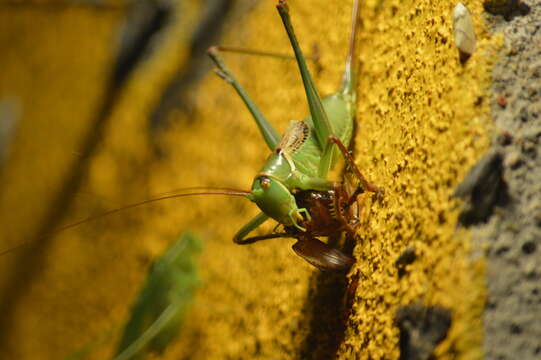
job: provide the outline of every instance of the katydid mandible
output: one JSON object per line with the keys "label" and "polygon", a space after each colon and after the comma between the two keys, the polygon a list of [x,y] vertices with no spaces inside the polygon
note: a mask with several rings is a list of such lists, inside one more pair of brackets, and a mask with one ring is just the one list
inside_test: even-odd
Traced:
{"label": "katydid mandible", "polygon": [[[278,11],[290,40],[301,75],[310,111],[310,115],[302,121],[291,121],[289,127],[281,138],[228,69],[219,55],[217,46],[207,52],[217,67],[216,73],[235,89],[251,113],[271,154],[255,177],[250,192],[244,196],[255,203],[262,211],[238,231],[234,238],[235,243],[245,244],[269,238],[284,237],[295,237],[298,241],[293,247],[297,254],[322,270],[341,270],[349,267],[353,261],[350,257],[318,240],[314,236],[328,236],[339,231],[355,232],[356,220],[350,221],[345,213],[359,194],[365,191],[378,191],[377,187],[368,183],[355,164],[347,148],[351,140],[355,121],[356,83],[356,36],[358,25],[359,3],[355,0],[349,51],[341,86],[338,92],[321,99],[312,79],[294,32],[286,0],[280,0],[277,6]],[[347,191],[343,183],[327,180],[328,173],[337,160],[336,147],[342,153],[358,180],[360,186],[354,191]],[[285,227],[283,233],[252,237],[246,237],[270,217]],[[317,226],[322,220],[331,220],[331,224],[326,229]]]}

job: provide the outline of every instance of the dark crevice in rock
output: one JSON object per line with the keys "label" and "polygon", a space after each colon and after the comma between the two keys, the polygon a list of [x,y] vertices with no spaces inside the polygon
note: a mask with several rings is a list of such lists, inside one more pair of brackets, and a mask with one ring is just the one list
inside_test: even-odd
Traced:
{"label": "dark crevice in rock", "polygon": [[475,224],[484,223],[488,220],[493,213],[496,206],[504,206],[509,200],[506,183],[502,180],[502,157],[500,153],[492,151],[479,160],[479,161],[470,171],[454,192],[453,196],[465,199],[466,203],[459,217],[459,223],[464,226],[470,226]]}
{"label": "dark crevice in rock", "polygon": [[437,306],[424,306],[420,304],[416,304],[401,307],[396,311],[395,322],[400,331],[400,338],[399,342],[400,352],[400,360],[425,360],[430,359],[435,348],[446,337],[451,324],[451,311],[445,308]]}

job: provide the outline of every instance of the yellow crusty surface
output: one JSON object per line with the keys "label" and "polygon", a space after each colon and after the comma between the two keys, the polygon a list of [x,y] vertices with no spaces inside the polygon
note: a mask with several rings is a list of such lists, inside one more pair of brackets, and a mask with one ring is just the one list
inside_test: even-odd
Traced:
{"label": "yellow crusty surface", "polygon": [[[357,262],[351,273],[360,275],[352,316],[340,357],[344,359],[355,358],[398,358],[398,330],[391,325],[397,307],[414,303],[444,306],[452,311],[452,326],[447,338],[437,349],[438,359],[456,358],[469,359],[481,358],[482,325],[480,316],[484,305],[484,264],[481,257],[472,255],[468,232],[455,230],[457,218],[457,202],[450,199],[454,188],[487,147],[489,125],[487,91],[496,44],[483,29],[480,4],[467,3],[474,18],[480,46],[464,66],[460,64],[452,35],[452,2],[434,2],[426,1],[404,2],[385,2],[381,9],[374,3],[364,8],[364,24],[360,54],[362,71],[360,75],[357,150],[357,160],[371,181],[385,188],[385,196],[381,201],[365,202],[359,243],[355,250]],[[417,260],[408,267],[406,275],[399,280],[394,262],[409,244],[417,248]]]}
{"label": "yellow crusty surface", "polygon": [[[480,320],[484,297],[483,259],[471,256],[467,232],[455,233],[457,204],[449,198],[454,187],[488,145],[487,91],[493,44],[482,28],[480,5],[468,3],[478,34],[478,50],[465,65],[460,65],[452,37],[452,2],[423,1],[370,1],[362,4],[358,123],[356,158],[367,178],[386,189],[382,201],[364,200],[359,242],[354,252],[358,262],[351,272],[361,274],[354,305],[338,358],[398,358],[398,333],[392,322],[396,307],[415,302],[448,307],[454,312],[450,336],[436,349],[440,359],[450,358],[453,352],[465,359],[479,357],[482,332]],[[90,359],[108,359],[152,259],[185,229],[193,229],[204,241],[204,250],[198,264],[202,283],[180,338],[162,357],[168,359],[297,359],[313,318],[319,316],[308,312],[317,272],[292,252],[290,238],[244,246],[233,245],[230,237],[257,212],[256,206],[243,199],[208,196],[166,201],[107,217],[58,234],[42,255],[47,259],[28,284],[23,285],[13,308],[9,330],[0,341],[12,359],[59,359],[85,348]],[[60,12],[51,12],[39,5],[1,9],[0,47],[6,55],[0,61],[5,72],[0,80],[0,95],[23,98],[21,124],[13,150],[0,175],[0,209],[2,246],[11,247],[33,232],[76,155],[78,144],[91,118],[112,59],[111,50],[123,10],[122,6],[99,8],[76,6]],[[148,116],[169,79],[185,62],[187,33],[177,17],[174,25],[155,45],[155,53],[140,66],[125,89],[92,160],[83,185],[75,195],[65,223],[180,187],[204,185],[248,189],[268,152],[245,107],[229,86],[211,73],[202,80],[193,113],[171,112],[171,128],[148,139]],[[351,1],[290,1],[291,16],[301,45],[307,53],[319,48],[322,71],[314,77],[322,95],[336,91],[344,65],[350,26]],[[227,54],[226,63],[281,134],[291,119],[300,120],[308,113],[298,70],[292,61]],[[221,43],[282,52],[291,50],[273,1],[264,1],[229,22]],[[409,243],[417,247],[419,258],[399,281],[393,263]],[[17,251],[1,258],[1,286],[15,278],[23,256]],[[28,31],[15,46],[8,33]],[[150,143],[159,143],[160,156],[156,156]],[[32,78],[25,67],[42,70]]]}

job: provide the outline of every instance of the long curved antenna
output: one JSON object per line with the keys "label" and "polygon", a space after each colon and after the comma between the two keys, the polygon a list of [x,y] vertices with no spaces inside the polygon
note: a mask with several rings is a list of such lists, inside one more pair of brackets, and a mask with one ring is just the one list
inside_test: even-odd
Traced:
{"label": "long curved antenna", "polygon": [[[296,60],[294,55],[279,53],[272,52],[259,50],[232,46],[227,46],[219,45],[215,47],[222,52],[228,52],[249,55],[260,56],[273,57],[279,59],[292,60]],[[306,56],[305,58],[314,62],[318,62],[317,56]]]}
{"label": "long curved antenna", "polygon": [[[208,189],[219,190],[225,190],[227,191],[208,192],[210,191],[180,194],[176,193],[167,195],[159,196],[149,199],[106,211],[102,213],[85,218],[76,222],[65,225],[56,229],[49,234],[45,235],[43,237],[57,234],[88,222],[94,221],[119,212],[138,207],[159,201],[183,197],[189,196],[208,195],[219,195],[243,197],[251,193],[247,191],[235,189],[214,187],[192,187],[190,188],[179,189],[182,190],[188,191],[193,190],[204,190]],[[0,252],[0,256],[2,256],[29,245],[32,241],[25,241],[14,247],[1,251]]]}
{"label": "long curved antenna", "polygon": [[151,199],[168,195],[172,195],[182,193],[187,191],[212,190],[224,191],[228,192],[249,194],[250,191],[239,189],[228,187],[206,186],[195,186],[193,187],[182,187],[169,190],[169,191],[152,194],[150,197]]}

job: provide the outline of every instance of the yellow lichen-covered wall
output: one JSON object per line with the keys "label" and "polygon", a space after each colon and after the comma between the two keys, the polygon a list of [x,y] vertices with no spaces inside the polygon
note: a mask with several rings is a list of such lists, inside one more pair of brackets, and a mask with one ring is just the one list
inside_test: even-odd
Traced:
{"label": "yellow lichen-covered wall", "polygon": [[[1,55],[0,97],[13,102],[18,109],[14,133],[6,162],[1,164],[0,175],[1,192],[0,199],[0,243],[4,251],[30,238],[48,211],[51,203],[78,156],[79,144],[91,127],[92,113],[100,102],[100,96],[112,59],[110,49],[113,26],[119,15],[114,9],[99,12],[77,7],[70,7],[57,11],[41,6],[9,5],[0,3],[0,39]],[[62,268],[71,259],[75,262],[81,258],[77,252],[72,252],[69,257],[57,257],[49,253],[42,254],[47,263],[32,269],[35,280],[28,283],[19,278],[19,274],[35,265],[22,260],[25,251],[21,250],[0,257],[0,274],[2,312],[0,350],[2,357],[16,359],[57,358],[70,347],[65,344],[76,343],[77,332],[89,321],[82,318],[83,312],[68,305],[78,292],[71,291],[77,274],[56,272],[46,280],[41,277],[51,273],[50,266]],[[22,298],[17,295],[23,289]]]}
{"label": "yellow lichen-covered wall", "polygon": [[[453,38],[451,14],[454,2],[393,1],[364,7],[361,55],[362,72],[360,77],[357,150],[359,162],[373,181],[385,188],[385,197],[382,201],[367,202],[363,214],[363,227],[360,232],[361,240],[354,252],[358,260],[352,273],[360,276],[351,323],[343,348],[342,358],[349,358],[352,353],[361,354],[360,358],[398,358],[397,340],[398,330],[392,326],[396,307],[415,303],[444,306],[452,311],[452,327],[446,339],[437,349],[438,358],[455,358],[472,359],[481,357],[482,324],[480,318],[484,304],[484,266],[482,258],[472,254],[468,233],[455,230],[458,212],[457,202],[451,199],[452,192],[468,170],[488,147],[490,125],[487,96],[491,67],[495,53],[495,43],[483,28],[480,3],[467,2],[473,16],[478,39],[478,47],[474,55],[463,66],[459,61]],[[417,259],[408,269],[407,274],[399,280],[394,262],[408,245],[416,246]]]}
{"label": "yellow lichen-covered wall", "polygon": [[[353,308],[339,358],[398,358],[397,331],[392,322],[396,307],[414,302],[448,307],[454,312],[451,333],[436,351],[443,360],[454,352],[465,358],[478,357],[482,332],[480,321],[484,293],[482,260],[471,256],[467,233],[455,233],[457,203],[449,199],[453,188],[488,145],[487,89],[492,52],[491,41],[483,29],[479,4],[470,4],[479,38],[479,49],[464,66],[459,63],[452,37],[451,2],[409,1],[370,2],[362,3],[357,150],[357,162],[371,181],[386,188],[383,200],[364,199],[363,224],[355,254],[358,260],[351,274],[361,274]],[[298,359],[314,313],[308,304],[318,272],[291,252],[292,240],[282,239],[242,247],[233,244],[230,237],[258,211],[248,200],[207,196],[166,201],[106,217],[57,234],[43,254],[43,266],[34,270],[30,282],[22,286],[1,334],[2,351],[16,359],[58,359],[87,348],[89,358],[108,359],[152,259],[185,229],[194,229],[205,243],[199,263],[201,285],[179,341],[169,348],[163,358],[216,359]],[[2,247],[10,247],[24,240],[43,216],[60,180],[77,157],[76,146],[96,108],[112,59],[112,50],[123,7],[76,6],[56,13],[32,6],[1,8],[0,48],[14,56],[0,58],[5,73],[0,78],[0,94],[22,98],[22,117],[12,155],[2,171],[0,200]],[[160,144],[161,154],[155,157],[149,145],[146,119],[175,69],[184,65],[189,23],[176,23],[156,44],[155,53],[137,69],[120,98],[101,142],[91,160],[84,182],[73,198],[65,223],[184,186],[225,186],[247,189],[268,153],[247,110],[229,86],[211,73],[202,80],[193,114],[170,113],[171,127],[151,140]],[[297,35],[305,52],[318,48],[322,70],[314,78],[323,95],[336,91],[343,68],[349,34],[352,1],[291,1],[290,10]],[[226,63],[281,133],[289,121],[305,117],[307,108],[298,71],[293,61],[227,54]],[[263,1],[228,25],[222,43],[283,52],[291,50],[273,1]],[[2,285],[16,279],[18,267],[24,266],[24,249],[2,256]],[[417,247],[419,258],[399,281],[393,261],[409,243]],[[25,34],[17,43],[5,34]]]}

